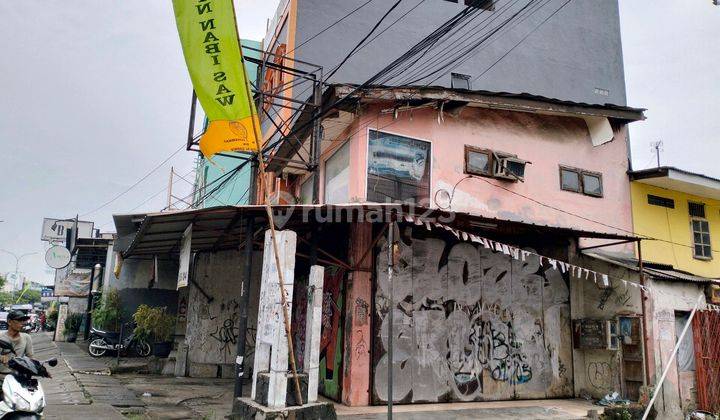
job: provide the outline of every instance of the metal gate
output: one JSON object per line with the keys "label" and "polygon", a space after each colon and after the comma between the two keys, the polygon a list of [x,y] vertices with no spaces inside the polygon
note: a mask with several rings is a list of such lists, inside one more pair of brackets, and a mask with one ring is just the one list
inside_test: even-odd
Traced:
{"label": "metal gate", "polygon": [[714,311],[699,311],[693,319],[693,332],[696,363],[697,391],[697,401],[699,409],[715,413],[720,412],[720,312]]}

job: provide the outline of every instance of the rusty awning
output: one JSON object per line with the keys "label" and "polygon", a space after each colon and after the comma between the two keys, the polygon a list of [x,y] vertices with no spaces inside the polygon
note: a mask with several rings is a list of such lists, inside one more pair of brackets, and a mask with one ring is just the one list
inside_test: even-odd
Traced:
{"label": "rusty awning", "polygon": [[[350,203],[334,205],[282,205],[272,206],[278,229],[292,229],[298,231],[306,231],[321,223],[347,223],[361,221],[383,223],[393,219],[401,220],[404,215],[412,216],[414,220],[435,222],[468,232],[502,235],[541,235],[557,237],[588,238],[625,241],[640,240],[636,237],[608,232],[580,230],[566,227],[544,225],[514,221],[456,212],[451,212],[401,204]],[[131,239],[128,246],[117,249],[127,258],[133,256],[175,254],[179,251],[184,231],[192,223],[192,252],[238,249],[245,236],[243,220],[249,216],[255,219],[255,227],[267,224],[266,208],[261,205],[229,206],[146,214],[135,232],[125,232]]]}

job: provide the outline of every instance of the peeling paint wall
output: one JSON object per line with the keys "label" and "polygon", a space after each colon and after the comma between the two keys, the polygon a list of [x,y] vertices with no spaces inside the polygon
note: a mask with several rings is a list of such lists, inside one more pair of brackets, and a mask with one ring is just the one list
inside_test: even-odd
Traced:
{"label": "peeling paint wall", "polygon": [[[392,108],[392,103],[382,106],[369,106],[363,110],[353,137],[350,188],[349,196],[364,199],[366,195],[368,129],[378,129],[385,132],[431,142],[431,178],[430,207],[437,207],[436,194],[442,189],[452,196],[451,209],[490,217],[588,230],[612,230],[603,224],[613,226],[626,231],[632,231],[630,188],[626,173],[628,168],[626,127],[616,128],[614,141],[594,147],[584,119],[517,112],[466,107],[457,118],[446,113],[441,121],[437,110],[429,109],[401,112],[395,121],[391,113],[378,115],[383,108]],[[511,153],[532,162],[526,166],[524,183],[482,177],[464,180],[464,145]],[[597,198],[560,189],[559,164],[602,173],[603,197]],[[625,245],[609,249],[628,254],[633,252],[632,246]]]}
{"label": "peeling paint wall", "polygon": [[[691,312],[699,296],[703,291],[704,284],[700,284],[688,282],[670,282],[653,279],[649,282],[649,286],[655,290],[652,294],[653,306],[653,329],[654,335],[651,340],[654,346],[655,378],[660,378],[662,371],[667,364],[680,333],[676,328],[676,311]],[[694,372],[679,372],[676,358],[670,365],[669,371],[657,403],[656,408],[667,418],[681,418],[684,413],[695,407],[696,402],[695,389],[695,377]],[[703,296],[701,307],[706,303]],[[691,327],[687,334],[693,333]]]}
{"label": "peeling paint wall", "polygon": [[376,268],[374,364],[373,403],[382,403],[387,400],[388,346],[388,311],[394,310],[393,400],[403,403],[450,401],[471,401],[568,397],[573,395],[573,373],[570,326],[569,290],[564,275],[557,270],[541,266],[538,259],[530,256],[523,261],[512,260],[510,256],[470,244],[432,237],[413,237],[407,227],[401,246],[401,254],[394,277],[394,305],[389,302],[386,245],[378,252]]}
{"label": "peeling paint wall", "polygon": [[[244,270],[244,254],[240,251],[222,251],[214,254],[204,253],[198,255],[196,262],[195,277],[196,285],[191,282],[188,287],[186,342],[188,346],[188,368],[190,376],[205,377],[233,377],[237,340],[239,332],[238,325],[241,298],[240,293]],[[262,264],[262,255],[256,252],[254,257],[248,318],[247,346],[254,347],[259,289],[259,282]],[[245,372],[251,372],[253,364],[252,352],[249,348],[245,358]],[[213,298],[211,302],[202,292]]]}

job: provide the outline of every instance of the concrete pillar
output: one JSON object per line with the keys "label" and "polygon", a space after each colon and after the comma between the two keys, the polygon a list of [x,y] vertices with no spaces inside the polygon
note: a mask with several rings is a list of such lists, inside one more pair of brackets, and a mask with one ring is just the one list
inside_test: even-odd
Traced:
{"label": "concrete pillar", "polygon": [[[269,372],[268,407],[273,408],[280,408],[286,405],[288,360],[289,356],[287,341],[287,334],[285,329],[279,284],[279,279],[270,231],[266,231],[264,245],[264,249],[257,329],[251,397],[255,400],[257,388],[257,376],[259,372]],[[295,231],[276,231],[280,268],[283,273],[288,314],[292,313],[292,302],[294,278],[296,243],[297,238]]]}
{"label": "concrete pillar", "polygon": [[371,281],[373,256],[371,250],[363,262],[361,260],[372,244],[372,224],[364,222],[353,222],[350,227],[349,256],[350,262],[356,270],[349,272],[346,293],[347,300],[346,304],[343,381],[342,394],[342,403],[351,406],[364,406],[370,404],[370,374],[371,366],[370,353],[371,331],[371,310],[370,306],[372,287]]}
{"label": "concrete pillar", "polygon": [[306,322],[306,335],[304,353],[304,372],[308,374],[308,403],[316,402],[318,394],[320,341],[321,337],[321,329],[324,275],[324,267],[320,266],[312,266],[310,272],[308,284],[308,296]]}

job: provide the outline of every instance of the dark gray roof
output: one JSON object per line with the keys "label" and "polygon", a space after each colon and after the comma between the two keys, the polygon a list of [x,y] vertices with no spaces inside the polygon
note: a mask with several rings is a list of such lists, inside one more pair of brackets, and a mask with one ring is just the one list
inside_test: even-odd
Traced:
{"label": "dark gray roof", "polygon": [[662,166],[658,167],[628,172],[631,180],[636,180],[669,176],[668,175],[670,171],[676,171],[687,175],[700,177],[715,182],[720,182],[720,179],[719,179],[702,174],[696,173],[689,171],[670,166]]}
{"label": "dark gray roof", "polygon": [[[700,276],[684,271],[675,269],[672,265],[656,263],[649,261],[643,261],[643,272],[656,280],[679,281],[701,283],[715,283],[720,284],[720,279]],[[639,260],[632,257],[626,257],[614,255],[608,253],[595,251],[583,251],[582,254],[587,256],[605,261],[634,271],[639,272]]]}

